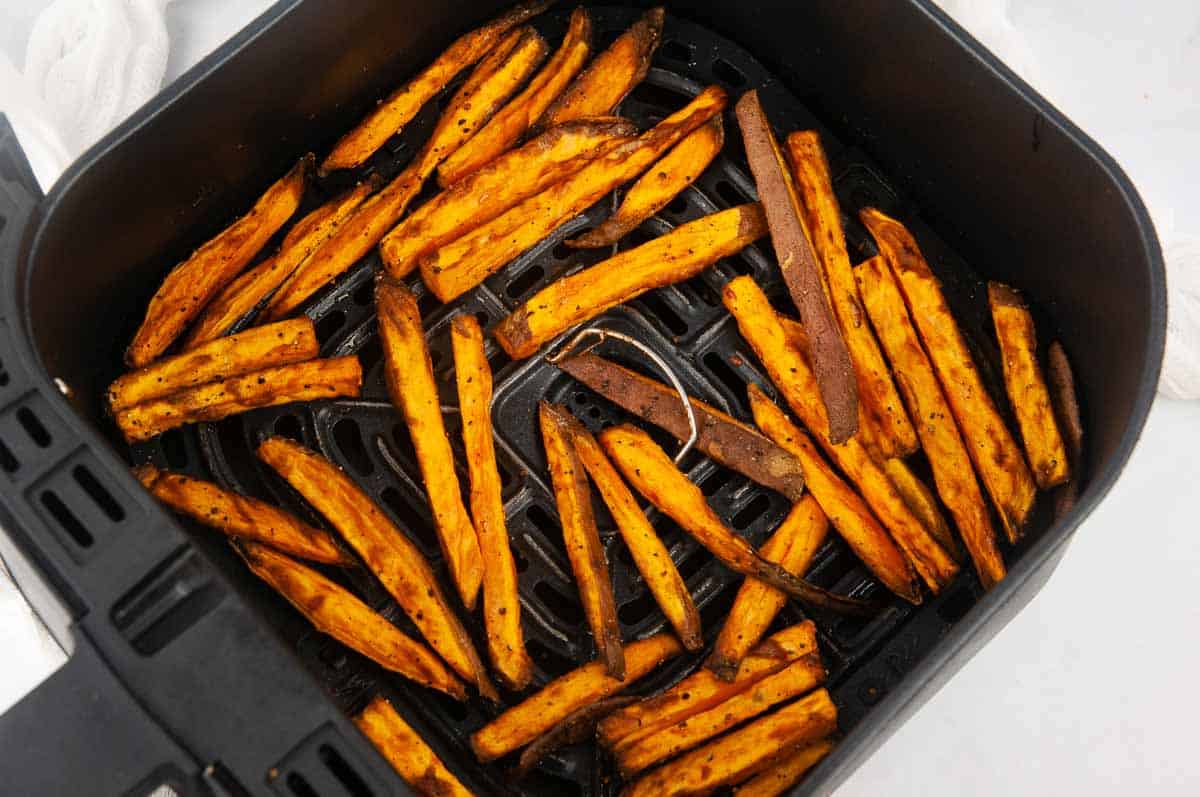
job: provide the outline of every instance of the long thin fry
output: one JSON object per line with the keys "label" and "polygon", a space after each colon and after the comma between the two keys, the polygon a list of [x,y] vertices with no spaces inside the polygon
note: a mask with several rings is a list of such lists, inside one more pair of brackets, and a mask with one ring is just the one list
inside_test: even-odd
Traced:
{"label": "long thin fry", "polygon": [[1047,359],[1047,376],[1058,421],[1065,440],[1071,474],[1070,480],[1056,489],[1054,495],[1054,515],[1056,519],[1063,517],[1073,508],[1079,494],[1082,469],[1083,447],[1083,431],[1081,413],[1072,369],[1062,344],[1058,341],[1053,341],[1048,348]]}
{"label": "long thin fry", "polygon": [[734,797],[775,797],[789,791],[807,772],[824,758],[834,748],[834,742],[829,739],[823,739],[804,747],[765,770],[734,790]]}
{"label": "long thin fry", "polygon": [[442,692],[458,700],[466,700],[466,691],[461,681],[425,646],[409,637],[348,591],[314,570],[264,545],[252,542],[242,542],[238,549],[250,569],[279,592],[319,630],[381,665],[415,682]]}
{"label": "long thin fry", "polygon": [[385,698],[377,696],[354,720],[355,724],[412,789],[424,797],[472,797],[472,793],[448,770],[443,762],[414,729],[405,722]]}
{"label": "long thin fry", "polygon": [[896,459],[888,459],[880,463],[889,479],[906,505],[949,555],[957,562],[961,562],[961,555],[949,524],[939,509],[936,499],[930,489],[912,470],[904,460]]}

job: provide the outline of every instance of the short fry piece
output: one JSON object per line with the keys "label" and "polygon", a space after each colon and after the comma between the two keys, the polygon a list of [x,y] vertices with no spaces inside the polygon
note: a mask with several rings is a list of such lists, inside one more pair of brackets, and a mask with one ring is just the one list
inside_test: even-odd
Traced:
{"label": "short fry piece", "polygon": [[686,106],[637,138],[607,150],[576,173],[516,205],[503,214],[422,258],[420,264],[423,281],[438,298],[445,302],[465,293],[619,185],[639,175],[675,143],[720,112],[726,104],[726,95],[719,87],[709,86]]}
{"label": "short fry piece", "polygon": [[664,8],[658,7],[650,10],[593,60],[546,112],[540,123],[545,127],[584,117],[605,115],[613,111],[629,92],[644,79],[649,69],[653,54],[659,44],[664,18]]}
{"label": "short fry piece", "polygon": [[1070,466],[1071,476],[1067,482],[1056,489],[1054,495],[1054,515],[1056,519],[1063,517],[1072,509],[1078,497],[1082,468],[1083,446],[1083,432],[1080,408],[1072,369],[1062,344],[1058,341],[1053,341],[1048,348],[1047,363],[1047,377],[1057,417],[1065,442]]}
{"label": "short fry piece", "polygon": [[855,373],[846,343],[835,320],[820,267],[810,239],[811,231],[806,230],[797,189],[755,90],[750,90],[739,99],[735,110],[742,133],[747,157],[770,226],[772,242],[784,281],[811,340],[810,358],[825,416],[820,432],[834,444],[841,444],[857,432],[859,399]]}
{"label": "short fry piece", "polygon": [[615,212],[597,227],[576,238],[564,241],[568,246],[579,248],[598,248],[612,245],[670,203],[676,196],[701,175],[722,148],[724,141],[722,117],[717,116],[679,142],[673,149],[650,168],[630,189]]}
{"label": "short fry piece", "polygon": [[413,79],[400,87],[375,107],[362,122],[341,138],[321,165],[322,173],[361,165],[391,137],[399,131],[458,74],[494,50],[504,36],[512,29],[545,10],[552,2],[548,0],[519,3],[500,17],[460,37],[431,64]]}
{"label": "short fry piece", "polygon": [[700,650],[704,643],[699,612],[669,553],[629,489],[590,432],[576,418],[564,412],[563,423],[580,460],[600,494],[627,546],[635,565],[652,594],[686,649],[690,651]]}
{"label": "short fry piece", "polygon": [[329,521],[413,621],[431,647],[464,679],[476,685],[481,695],[496,702],[498,697],[464,627],[451,609],[429,563],[412,542],[342,470],[320,455],[285,438],[271,437],[259,445],[257,456],[277,472]]}
{"label": "short fry piece", "polygon": [[589,740],[594,734],[597,722],[612,712],[637,701],[638,698],[630,696],[618,696],[604,699],[583,707],[567,716],[564,720],[531,743],[522,751],[518,764],[513,774],[515,778],[522,778],[545,756],[562,746],[579,743]]}
{"label": "short fry piece", "polygon": [[405,285],[386,276],[377,280],[375,292],[380,340],[383,346],[385,378],[390,399],[405,420],[421,471],[441,548],[454,583],[466,608],[473,610],[483,576],[483,564],[476,531],[463,503],[452,452],[442,417],[432,365],[416,300]]}
{"label": "short fry piece", "polygon": [[539,420],[566,550],[579,588],[580,599],[591,630],[599,657],[604,661],[608,675],[618,680],[625,680],[625,669],[620,632],[607,562],[593,515],[590,490],[584,468],[572,441],[565,409],[543,402],[539,403]]}
{"label": "short fry piece", "polygon": [[251,210],[205,244],[171,271],[150,301],[146,314],[125,355],[126,364],[138,369],[157,359],[183,331],[186,326],[223,287],[235,278],[299,207],[315,157],[309,153],[262,195]]}
{"label": "short fry piece", "polygon": [[107,398],[110,412],[115,413],[135,405],[212,382],[267,368],[286,365],[315,358],[320,350],[311,319],[302,318],[254,328],[159,361],[118,378],[109,388]]}
{"label": "short fry piece", "polygon": [[214,421],[262,407],[340,397],[358,397],[362,381],[361,367],[356,356],[327,359],[316,359],[247,373],[239,376],[189,389],[118,411],[114,419],[127,440],[132,443],[148,440],[168,430],[185,424],[206,421]]}
{"label": "short fry piece", "polygon": [[1047,386],[1037,359],[1036,332],[1032,316],[1019,293],[1007,285],[991,281],[988,286],[989,303],[1001,352],[1004,379],[1011,406],[1017,419],[1026,454],[1039,489],[1047,490],[1070,479],[1069,462],[1064,442],[1056,421]]}
{"label": "short fry piece", "polygon": [[470,480],[470,504],[482,560],[488,564],[483,569],[483,611],[490,659],[499,677],[510,689],[521,690],[527,686],[533,674],[533,664],[526,650],[522,626],[517,573],[507,531],[500,479],[496,464],[490,408],[492,397],[492,374],[485,355],[482,331],[475,315],[458,315],[452,320],[451,331],[464,446]]}
{"label": "short fry piece", "polygon": [[438,184],[444,188],[454,184],[496,158],[515,144],[542,115],[545,110],[563,91],[583,66],[591,51],[591,19],[586,10],[580,7],[573,12],[563,42],[555,54],[522,92],[492,118],[482,129],[442,163],[438,171]]}
{"label": "short fry piece", "polygon": [[775,797],[789,791],[807,772],[824,758],[834,748],[834,742],[828,738],[806,746],[767,769],[734,790],[734,797]]}
{"label": "short fry piece", "polygon": [[553,127],[516,149],[505,153],[435,196],[398,224],[380,243],[380,254],[391,276],[404,277],[417,267],[419,258],[452,241],[470,230],[491,220],[515,205],[578,171],[621,138],[636,135],[636,127],[628,120],[613,118],[579,120]]}
{"label": "short fry piece", "polygon": [[325,564],[349,564],[352,560],[345,556],[328,533],[305,523],[293,515],[257,499],[226,490],[216,484],[181,474],[166,472],[148,464],[134,468],[134,473],[144,487],[160,501],[176,511],[189,516],[198,522],[231,536],[262,543],[290,555]]}
{"label": "short fry piece", "polygon": [[253,542],[243,542],[238,549],[251,570],[280,593],[319,630],[384,667],[424,686],[438,690],[460,701],[466,699],[466,691],[461,681],[426,647],[405,634],[348,591],[314,570],[266,546]]}
{"label": "short fry piece", "polygon": [[447,769],[442,761],[414,729],[405,722],[385,698],[376,696],[354,720],[356,726],[365,735],[408,785],[423,797],[472,797],[472,793]]}
{"label": "short fry piece", "polygon": [[573,326],[650,290],[691,278],[722,258],[736,253],[766,233],[766,223],[760,206],[752,203],[713,213],[685,224],[640,246],[625,251],[582,271],[552,283],[527,300],[500,323],[494,332],[498,341],[511,358],[519,359],[531,356],[545,343]]}
{"label": "short fry piece", "polygon": [[600,436],[604,449],[628,481],[657,508],[672,519],[727,567],[736,572],[759,579],[810,605],[862,616],[870,616],[875,610],[871,605],[822,590],[791,574],[777,564],[763,559],[746,540],[730,531],[709,506],[701,490],[687,478],[649,435],[633,426],[619,425],[604,430]]}
{"label": "short fry piece", "polygon": [[818,654],[814,652],[790,664],[780,671],[764,678],[748,688],[706,711],[690,716],[687,720],[667,727],[618,752],[616,758],[622,774],[627,778],[667,758],[672,757],[724,732],[780,703],[808,692],[825,681],[826,672]]}
{"label": "short fry piece", "polygon": [[724,305],[736,319],[739,329],[792,409],[809,429],[814,431],[829,456],[859,488],[865,501],[878,516],[932,591],[936,593],[953,579],[959,567],[929,533],[903,502],[888,478],[855,436],[838,445],[824,432],[827,428],[825,407],[820,398],[816,379],[803,354],[795,345],[762,291],[750,277],[740,277],[727,284],[723,292]]}
{"label": "short fry piece", "polygon": [[492,761],[533,741],[577,710],[614,694],[634,681],[648,674],[667,660],[679,654],[684,650],[672,634],[660,633],[646,639],[625,644],[626,680],[622,681],[608,676],[603,662],[593,661],[559,677],[516,706],[509,709],[471,736],[471,744],[477,758],[484,763]]}
{"label": "short fry piece", "polygon": [[771,714],[707,744],[653,771],[622,792],[623,797],[668,797],[678,795],[707,793],[719,787],[740,782],[772,766],[787,756],[815,741],[827,737],[837,730],[837,710],[826,690],[821,689]]}
{"label": "short fry piece", "polygon": [[617,752],[670,726],[680,723],[701,712],[706,711],[753,686],[764,678],[781,670],[793,662],[818,650],[815,625],[807,620],[777,632],[759,644],[741,661],[734,679],[730,682],[718,679],[716,675],[707,669],[698,670],[661,694],[650,697],[614,713],[600,722],[597,731],[598,740],[609,749]]}
{"label": "short fry piece", "polygon": [[[775,490],[794,502],[804,496],[804,474],[799,460],[756,430],[721,411],[693,397],[689,397],[695,416],[698,430],[697,449],[720,464],[741,473],[757,483]],[[560,369],[636,416],[665,430],[681,441],[688,439],[690,432],[686,413],[674,388],[590,353],[581,353],[553,363]]]}
{"label": "short fry piece", "polygon": [[[750,649],[757,645],[786,602],[787,596],[780,591],[755,579],[747,578],[740,587],[706,665],[721,678],[731,681],[735,676],[740,662]],[[778,564],[797,576],[803,576],[812,558],[826,538],[828,521],[814,498],[809,494],[796,503],[777,529],[758,551],[762,557]]]}
{"label": "short fry piece", "polygon": [[874,209],[865,208],[859,217],[874,237],[896,280],[952,413],[983,484],[997,509],[1009,540],[1019,539],[1036,495],[1036,485],[1019,447],[1000,416],[977,371],[963,336],[948,307],[938,281],[921,254],[913,236],[901,223]]}
{"label": "short fry piece", "polygon": [[911,469],[905,461],[892,458],[880,463],[889,479],[906,505],[949,555],[957,561],[961,561],[961,556],[951,528],[938,507],[935,497],[929,488]]}

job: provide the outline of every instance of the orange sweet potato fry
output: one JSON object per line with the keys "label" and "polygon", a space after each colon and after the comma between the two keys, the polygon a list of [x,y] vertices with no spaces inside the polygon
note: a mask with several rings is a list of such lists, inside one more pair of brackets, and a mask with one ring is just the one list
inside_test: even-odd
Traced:
{"label": "orange sweet potato fry", "polygon": [[513,773],[515,779],[523,778],[533,767],[539,761],[551,752],[565,745],[582,743],[590,740],[594,735],[597,722],[614,711],[637,701],[637,697],[627,696],[618,696],[606,698],[585,706],[565,717],[562,721],[525,747],[520,756],[518,764]]}
{"label": "orange sweet potato fry", "polygon": [[472,793],[449,771],[441,760],[416,731],[406,723],[385,698],[376,696],[354,720],[355,724],[410,787],[423,797],[473,797]]}
{"label": "orange sweet potato fry", "polygon": [[906,505],[951,557],[961,563],[961,556],[951,528],[937,505],[937,501],[929,487],[916,475],[904,460],[896,459],[888,459],[879,463]]}
{"label": "orange sweet potato fry", "polygon": [[834,748],[834,742],[830,739],[823,739],[804,747],[765,770],[734,790],[734,797],[773,797],[789,792],[809,770],[822,760]]}
{"label": "orange sweet potato fry", "polygon": [[1058,421],[1065,440],[1071,474],[1069,481],[1057,488],[1054,493],[1054,515],[1056,519],[1063,517],[1073,508],[1079,494],[1083,452],[1083,431],[1081,413],[1072,368],[1060,341],[1053,341],[1048,348],[1047,361],[1047,376]]}

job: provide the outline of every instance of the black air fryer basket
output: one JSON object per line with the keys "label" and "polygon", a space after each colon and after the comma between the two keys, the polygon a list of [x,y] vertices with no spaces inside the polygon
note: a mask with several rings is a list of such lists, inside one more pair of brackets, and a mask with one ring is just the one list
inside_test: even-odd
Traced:
{"label": "black air fryer basket", "polygon": [[[495,13],[501,3],[282,1],[86,154],[43,199],[7,125],[0,139],[0,551],[32,605],[70,655],[66,665],[0,718],[1,767],[6,794],[145,794],[164,782],[183,794],[376,795],[408,792],[346,717],[377,693],[393,699],[465,784],[479,793],[614,794],[620,781],[593,744],[563,749],[518,786],[474,762],[465,739],[492,714],[477,701],[464,705],[402,681],[312,630],[285,602],[245,570],[220,535],[194,530],[162,510],[128,473],[128,462],[150,460],[260,495],[318,522],[301,500],[252,457],[254,443],[271,433],[298,438],[341,464],[441,567],[406,429],[384,394],[370,287],[379,259],[373,253],[307,305],[326,355],[358,353],[365,370],[363,398],[272,408],[180,430],[129,452],[99,404],[148,299],[168,269],[240,213],[305,150],[322,152],[380,96],[435,56],[455,35]],[[1010,575],[986,596],[971,571],[919,608],[896,600],[870,622],[814,613],[845,738],[796,793],[827,794],[1031,599],[1057,565],[1072,534],[1114,482],[1141,430],[1157,380],[1167,311],[1161,257],[1147,213],[1127,179],[1107,155],[927,2],[673,3],[651,74],[619,109],[643,127],[662,119],[707,83],[720,83],[734,96],[756,87],[777,130],[817,128],[828,150],[854,262],[874,254],[872,240],[852,218],[866,204],[900,217],[913,229],[994,386],[998,371],[982,279],[1010,281],[1036,301],[1042,334],[1062,339],[1080,382],[1087,442],[1083,497],[1070,515],[1056,522],[1039,506],[1026,541],[1007,553]],[[591,643],[569,575],[535,426],[537,400],[562,401],[594,430],[628,416],[539,357],[514,363],[489,342],[497,389],[494,411],[504,491],[538,685],[591,656]],[[747,273],[781,296],[772,255],[760,245],[692,280],[648,294],[599,320],[652,346],[693,394],[745,418],[745,383],[769,385],[719,302],[723,282]],[[487,327],[562,272],[601,257],[560,246],[560,240],[604,217],[612,205],[605,200],[450,306],[442,306],[414,280],[444,400],[451,400],[447,321],[456,312],[476,313]],[[789,508],[785,499],[693,454],[683,464],[723,518],[757,545]],[[738,136],[734,134],[712,168],[640,232],[643,237],[755,196]],[[739,581],[663,517],[654,518],[714,637]],[[665,625],[608,523],[607,541],[623,636],[641,638]],[[809,578],[840,593],[871,590],[870,577],[839,540],[830,539],[816,557]],[[395,175],[426,135],[438,109],[429,108],[359,171]],[[595,7],[598,44],[605,45],[641,12],[634,7]],[[676,681],[700,662],[688,655],[635,685],[643,694]],[[348,576],[377,610],[400,619],[388,597],[368,578]],[[561,36],[571,3],[534,20],[552,42]],[[636,352],[604,345],[602,352],[644,370]],[[312,189],[311,203],[345,184],[336,176]],[[782,621],[807,616],[793,604]]]}

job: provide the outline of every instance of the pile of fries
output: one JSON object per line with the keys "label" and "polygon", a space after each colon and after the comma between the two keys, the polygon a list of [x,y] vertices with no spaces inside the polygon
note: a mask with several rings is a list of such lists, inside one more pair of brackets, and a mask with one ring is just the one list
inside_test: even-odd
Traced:
{"label": "pile of fries", "polygon": [[[367,180],[316,207],[284,229],[301,206],[317,160],[307,154],[240,218],[172,270],[153,298],[126,355],[131,371],[113,383],[106,398],[115,423],[131,444],[184,424],[214,421],[263,406],[358,396],[363,374],[355,356],[323,359],[305,303],[377,246],[382,258],[375,299],[388,396],[409,430],[450,583],[439,584],[433,565],[348,474],[320,454],[284,437],[263,439],[256,454],[314,508],[326,529],[211,482],[141,464],[135,475],[165,505],[229,536],[245,563],[323,632],[409,680],[459,700],[502,701],[493,679],[511,696],[529,690],[536,672],[524,640],[518,582],[493,444],[491,372],[478,319],[461,313],[449,325],[468,486],[459,483],[418,302],[410,288],[414,273],[443,302],[462,295],[620,186],[631,184],[605,222],[565,243],[576,248],[614,247],[613,256],[545,286],[489,331],[512,359],[530,358],[580,324],[653,289],[687,280],[759,239],[769,236],[795,316],[747,275],[726,284],[722,302],[773,385],[748,388],[752,419],[740,419],[591,352],[562,351],[550,360],[564,373],[715,461],[788,498],[793,508],[758,550],[733,531],[666,451],[640,426],[622,423],[594,436],[567,407],[541,402],[538,419],[565,547],[596,656],[505,709],[470,737],[474,756],[487,765],[519,752],[518,774],[559,746],[593,739],[612,755],[630,795],[695,794],[735,785],[737,794],[766,795],[786,791],[831,750],[839,728],[812,620],[771,631],[789,599],[826,611],[872,616],[883,604],[829,593],[802,578],[832,533],[841,538],[887,591],[914,605],[946,588],[969,562],[985,590],[1006,576],[1001,544],[1019,541],[1039,490],[1055,490],[1056,511],[1067,511],[1077,495],[1083,436],[1070,368],[1060,344],[1050,344],[1043,375],[1032,317],[1018,291],[994,282],[987,291],[1017,435],[988,391],[915,237],[901,222],[869,207],[859,213],[879,252],[861,264],[851,264],[827,159],[815,131],[794,131],[781,143],[753,89],[736,101],[714,85],[646,131],[612,114],[648,71],[665,23],[662,8],[652,9],[602,52],[594,53],[589,12],[576,8],[556,50],[526,23],[550,3],[532,0],[458,39],[430,66],[382,102],[323,159],[318,174],[359,167],[461,74],[467,73],[424,146],[392,182]],[[736,121],[761,200],[697,218],[647,242],[617,251],[619,243],[692,183],[726,145],[725,111]],[[424,794],[470,793],[393,706],[378,697],[356,717],[356,724],[412,786]],[[704,630],[694,599],[646,511],[649,504],[745,579],[721,628]],[[608,563],[593,512],[594,489],[670,629],[641,640],[622,639]],[[414,638],[371,609],[338,575],[342,568],[364,568],[386,589],[420,634]],[[663,692],[638,700],[620,693],[672,658],[703,655],[703,666]],[[485,662],[461,618],[478,610],[486,633]],[[441,191],[415,209],[409,207],[433,175]],[[911,467],[917,451],[928,461],[932,488]]]}

